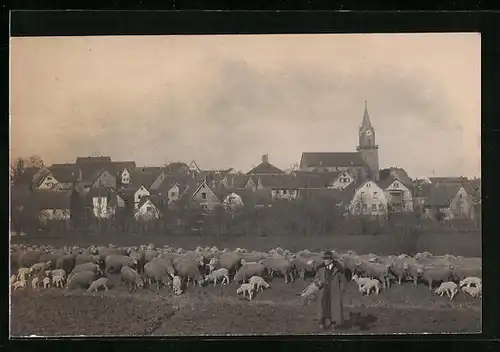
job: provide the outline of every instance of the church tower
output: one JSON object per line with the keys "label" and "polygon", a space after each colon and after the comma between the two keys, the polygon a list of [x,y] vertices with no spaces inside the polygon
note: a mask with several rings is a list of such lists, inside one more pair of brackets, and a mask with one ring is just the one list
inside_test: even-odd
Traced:
{"label": "church tower", "polygon": [[365,106],[363,118],[362,123],[359,129],[359,144],[357,150],[361,157],[369,167],[369,176],[372,180],[379,181],[379,171],[378,146],[375,142],[375,131],[371,123],[367,107],[367,102],[365,99]]}

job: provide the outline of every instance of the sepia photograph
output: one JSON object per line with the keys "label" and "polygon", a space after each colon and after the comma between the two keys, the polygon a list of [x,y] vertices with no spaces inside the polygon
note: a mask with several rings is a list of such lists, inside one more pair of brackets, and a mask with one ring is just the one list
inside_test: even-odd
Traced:
{"label": "sepia photograph", "polygon": [[329,335],[482,333],[481,150],[481,34],[458,33],[195,35],[49,36],[10,38],[10,337]]}

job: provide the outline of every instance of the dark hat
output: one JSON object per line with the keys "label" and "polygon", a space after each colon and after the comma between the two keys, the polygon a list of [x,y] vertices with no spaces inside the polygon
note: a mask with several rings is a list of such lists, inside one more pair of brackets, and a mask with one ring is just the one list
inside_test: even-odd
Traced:
{"label": "dark hat", "polygon": [[333,254],[331,251],[326,251],[323,255],[322,259],[334,260],[332,259],[334,259]]}

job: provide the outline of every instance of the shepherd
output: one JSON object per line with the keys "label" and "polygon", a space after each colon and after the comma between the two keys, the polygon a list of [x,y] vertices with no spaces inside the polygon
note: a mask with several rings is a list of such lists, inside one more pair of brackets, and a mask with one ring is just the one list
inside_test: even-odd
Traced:
{"label": "shepherd", "polygon": [[344,323],[343,300],[343,296],[346,284],[346,280],[342,266],[334,257],[332,251],[326,251],[322,257],[323,263],[318,268],[315,280],[321,289],[318,293],[318,303],[320,327],[323,329],[331,328]]}

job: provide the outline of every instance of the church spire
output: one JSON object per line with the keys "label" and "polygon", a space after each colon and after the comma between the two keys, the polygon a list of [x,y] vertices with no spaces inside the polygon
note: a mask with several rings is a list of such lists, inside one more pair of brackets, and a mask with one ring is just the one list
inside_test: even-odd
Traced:
{"label": "church spire", "polygon": [[360,127],[360,131],[364,132],[368,130],[369,129],[373,129],[373,127],[371,124],[367,106],[367,100],[365,96],[365,104],[364,113],[363,117],[362,124]]}

